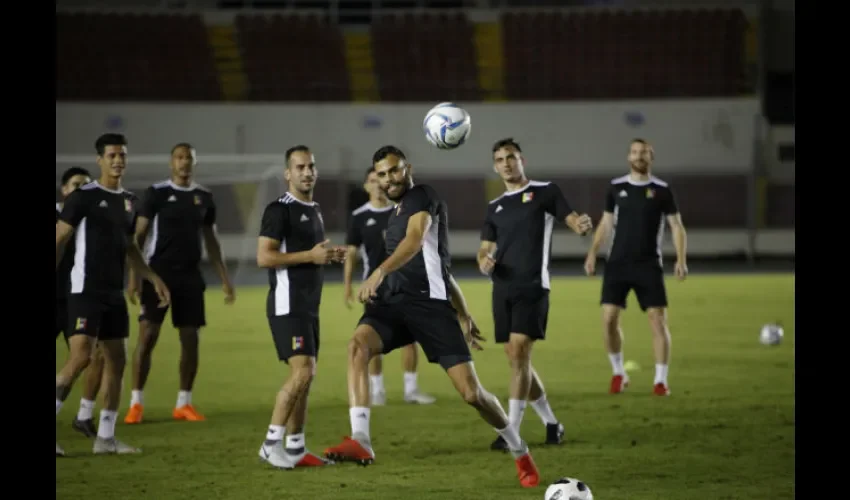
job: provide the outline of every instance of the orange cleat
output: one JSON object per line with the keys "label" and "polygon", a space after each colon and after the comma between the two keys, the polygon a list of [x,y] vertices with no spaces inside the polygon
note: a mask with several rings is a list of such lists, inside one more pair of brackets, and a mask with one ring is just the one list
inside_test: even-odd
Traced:
{"label": "orange cleat", "polygon": [[130,408],[124,419],[124,424],[138,424],[142,423],[143,417],[143,406],[139,403],[134,403]]}
{"label": "orange cleat", "polygon": [[345,436],[342,443],[338,446],[327,448],[324,453],[325,457],[336,462],[354,462],[364,466],[372,464],[374,460],[374,453],[369,446],[347,436]]}
{"label": "orange cleat", "polygon": [[517,458],[516,461],[516,466],[521,486],[525,488],[532,488],[538,486],[540,481],[539,472],[529,452]]}
{"label": "orange cleat", "polygon": [[624,375],[614,375],[611,380],[609,392],[612,394],[618,394],[624,392],[629,385],[629,381],[628,376]]}
{"label": "orange cleat", "polygon": [[296,467],[320,467],[329,465],[333,464],[333,462],[309,452],[307,452],[301,460],[297,463]]}
{"label": "orange cleat", "polygon": [[653,394],[657,396],[670,396],[670,391],[666,384],[662,383],[658,383],[654,385]]}
{"label": "orange cleat", "polygon": [[179,408],[174,408],[172,415],[175,420],[196,421],[204,421],[205,417],[197,412],[191,404],[187,404]]}

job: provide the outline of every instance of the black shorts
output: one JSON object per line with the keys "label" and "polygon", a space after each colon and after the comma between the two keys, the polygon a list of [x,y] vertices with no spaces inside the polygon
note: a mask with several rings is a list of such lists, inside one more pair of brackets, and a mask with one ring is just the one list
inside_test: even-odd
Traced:
{"label": "black shorts", "polygon": [[[206,286],[199,268],[191,271],[158,273],[168,288],[171,296],[171,302],[170,306],[172,323],[175,328],[200,328],[206,325],[204,294]],[[141,298],[141,313],[139,320],[145,320],[155,324],[162,325],[169,307],[158,308],[159,299],[153,286],[150,282],[145,280],[142,285]]]}
{"label": "black shorts", "polygon": [[67,331],[69,319],[68,318],[68,309],[67,300],[63,298],[56,298],[56,305],[55,328],[56,329],[55,340],[62,333],[64,333],[67,340]]}
{"label": "black shorts", "polygon": [[320,324],[318,316],[306,314],[291,314],[280,316],[273,316],[268,318],[269,325],[277,352],[279,360],[287,362],[290,357],[300,355],[318,358],[320,343]]}
{"label": "black shorts", "polygon": [[545,340],[549,308],[549,291],[539,286],[531,288],[521,288],[513,286],[494,284],[492,294],[492,309],[494,324],[494,335],[496,343],[507,343],[511,333],[523,334],[534,340]]}
{"label": "black shorts", "polygon": [[663,270],[659,265],[652,263],[646,264],[622,264],[606,265],[603,278],[601,297],[601,304],[609,304],[625,308],[628,294],[631,290],[635,291],[641,311],[645,311],[650,308],[663,308],[668,306]]}
{"label": "black shorts", "polygon": [[67,320],[65,333],[68,337],[79,334],[97,338],[99,340],[107,340],[126,339],[129,335],[129,315],[125,299],[122,294],[106,297],[101,297],[84,294],[70,294],[67,303]]}
{"label": "black shorts", "polygon": [[358,324],[367,324],[376,330],[382,341],[383,347],[382,353],[386,354],[398,348],[415,343],[420,345],[430,363],[438,363],[446,370],[456,365],[471,361],[471,354],[458,321],[457,313],[449,302],[423,299],[389,303],[381,302],[368,305]]}

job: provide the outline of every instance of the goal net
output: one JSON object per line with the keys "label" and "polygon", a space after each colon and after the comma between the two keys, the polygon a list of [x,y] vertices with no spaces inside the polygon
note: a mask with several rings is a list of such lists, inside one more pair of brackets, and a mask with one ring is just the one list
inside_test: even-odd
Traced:
{"label": "goal net", "polygon": [[[194,172],[194,181],[212,192],[217,206],[217,229],[232,280],[237,286],[263,284],[267,278],[265,272],[256,267],[256,246],[263,212],[266,205],[281,196],[287,189],[283,176],[284,164],[283,155],[217,155],[206,157],[200,154]],[[167,180],[170,176],[168,155],[135,155],[130,157],[123,181],[123,186],[141,196],[148,187],[155,183]],[[95,178],[99,172],[93,155],[56,155],[56,186],[59,186],[62,173],[71,166],[81,166],[88,169]]]}

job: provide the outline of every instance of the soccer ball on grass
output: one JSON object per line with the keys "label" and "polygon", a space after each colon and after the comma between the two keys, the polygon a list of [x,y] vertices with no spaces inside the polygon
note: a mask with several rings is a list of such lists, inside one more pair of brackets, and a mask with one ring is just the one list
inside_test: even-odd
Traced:
{"label": "soccer ball on grass", "polygon": [[589,487],[583,482],[577,479],[564,477],[549,485],[544,495],[544,500],[593,500],[593,495]]}
{"label": "soccer ball on grass", "polygon": [[428,111],[423,122],[423,130],[429,143],[438,148],[446,150],[454,149],[462,145],[470,135],[471,129],[471,118],[467,111],[451,102],[445,102],[437,105]]}
{"label": "soccer ball on grass", "polygon": [[784,335],[784,329],[779,324],[766,324],[761,329],[759,337],[760,344],[774,346],[780,344]]}

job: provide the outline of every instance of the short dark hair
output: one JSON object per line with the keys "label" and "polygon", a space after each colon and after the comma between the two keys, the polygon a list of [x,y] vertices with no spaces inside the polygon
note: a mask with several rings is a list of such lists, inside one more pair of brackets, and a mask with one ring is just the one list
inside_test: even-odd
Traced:
{"label": "short dark hair", "polygon": [[67,184],[72,178],[76,176],[81,175],[91,178],[91,175],[88,170],[82,167],[78,166],[72,166],[66,170],[62,175],[61,180],[61,185],[63,186]]}
{"label": "short dark hair", "polygon": [[629,144],[631,145],[637,143],[651,148],[651,156],[654,161],[654,149],[650,143],[645,139],[637,137],[632,139]]}
{"label": "short dark hair", "polygon": [[407,159],[405,155],[398,147],[391,145],[381,146],[373,155],[372,160],[373,165],[379,162],[389,156],[392,155],[396,156],[401,159],[406,161]]}
{"label": "short dark hair", "polygon": [[291,155],[297,152],[303,152],[307,153],[311,151],[308,146],[301,144],[290,147],[290,148],[286,150],[285,155],[286,168],[290,167],[289,166],[289,162]]}
{"label": "short dark hair", "polygon": [[195,149],[190,143],[186,142],[180,142],[172,147],[171,152],[170,154],[173,155],[176,150],[180,148],[185,148],[191,150],[195,150]]}
{"label": "short dark hair", "polygon": [[494,143],[492,149],[492,153],[496,153],[499,149],[507,147],[511,147],[515,149],[521,154],[522,150],[518,142],[517,142],[512,138],[504,138]]}
{"label": "short dark hair", "polygon": [[95,148],[98,156],[103,156],[106,146],[127,146],[128,142],[125,136],[121,134],[111,133],[107,133],[99,136],[95,143]]}

